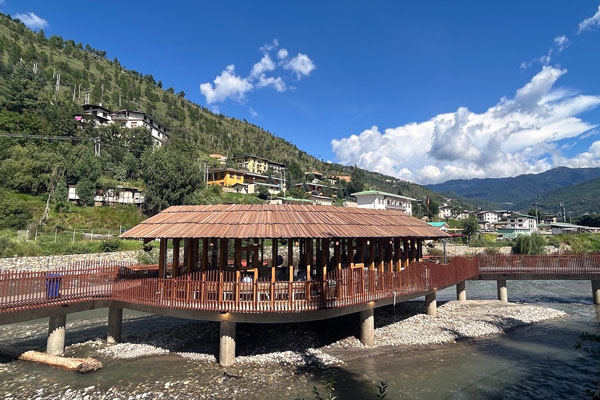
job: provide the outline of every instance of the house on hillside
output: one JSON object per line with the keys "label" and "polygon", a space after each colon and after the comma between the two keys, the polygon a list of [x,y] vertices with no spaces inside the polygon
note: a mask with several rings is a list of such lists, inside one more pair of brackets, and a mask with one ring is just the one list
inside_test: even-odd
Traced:
{"label": "house on hillside", "polygon": [[[142,189],[131,187],[118,186],[105,190],[98,187],[96,190],[96,194],[94,198],[94,206],[106,206],[120,204],[124,205],[131,204],[143,208],[145,204],[144,195]],[[71,202],[78,203],[80,199],[77,193],[76,185],[68,185],[68,200]]]}
{"label": "house on hillside", "polygon": [[283,177],[286,168],[285,164],[269,160],[265,158],[252,155],[241,155],[233,158],[232,160],[238,164],[238,168],[242,168],[256,174],[265,174],[270,168],[278,177]]}
{"label": "house on hillside", "polygon": [[337,193],[338,188],[334,186],[326,185],[319,183],[312,183],[306,182],[304,183],[299,183],[295,185],[299,190],[304,190],[308,193],[316,194],[321,195],[327,192],[331,192],[333,194]]}
{"label": "house on hillside", "polygon": [[412,202],[417,200],[408,197],[375,190],[371,190],[367,191],[359,192],[351,194],[357,199],[357,208],[384,209],[389,209],[402,211],[409,215],[412,215]]}
{"label": "house on hillside", "polygon": [[250,194],[258,193],[260,187],[264,187],[272,196],[284,190],[284,181],[274,179],[275,183],[270,183],[268,176],[251,173],[247,171],[230,168],[217,168],[208,170],[208,176],[207,185],[219,185],[224,188],[230,188],[234,191],[239,193]]}
{"label": "house on hillside", "polygon": [[466,210],[463,210],[454,217],[458,220],[463,220],[468,219],[471,214],[472,213]]}
{"label": "house on hillside", "polygon": [[568,223],[558,222],[554,222],[550,224],[552,235],[569,234],[586,233],[600,233],[600,227],[593,227],[577,225]]}
{"label": "house on hillside", "polygon": [[332,197],[327,196],[317,195],[312,194],[308,196],[308,198],[313,204],[320,205],[326,205],[330,206],[333,205],[333,201]]}
{"label": "house on hillside", "polygon": [[452,218],[453,214],[453,207],[445,204],[439,207],[439,213],[438,217],[441,219],[443,219]]}
{"label": "house on hillside", "polygon": [[531,234],[538,231],[536,217],[525,214],[518,213],[514,213],[507,217],[507,221],[506,228],[521,229],[529,229]]}
{"label": "house on hillside", "polygon": [[494,224],[499,221],[498,214],[494,211],[481,211],[476,214],[477,218],[479,224],[481,229],[485,231],[490,231],[494,230]]}
{"label": "house on hillside", "polygon": [[227,161],[227,157],[223,155],[216,153],[211,153],[213,154],[209,154],[209,157],[218,160],[221,165],[225,165],[226,161]]}
{"label": "house on hillside", "polygon": [[142,111],[138,111],[125,109],[113,112],[105,108],[101,105],[86,104],[82,106],[85,114],[92,117],[96,125],[102,125],[119,124],[120,126],[129,128],[142,127],[149,129],[157,146],[163,145],[168,140],[168,129],[153,117]]}

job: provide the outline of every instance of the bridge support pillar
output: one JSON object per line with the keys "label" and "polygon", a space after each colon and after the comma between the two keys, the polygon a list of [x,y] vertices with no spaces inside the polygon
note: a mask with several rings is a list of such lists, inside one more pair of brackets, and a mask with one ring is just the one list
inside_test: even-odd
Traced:
{"label": "bridge support pillar", "polygon": [[374,328],[375,330],[374,321],[374,309],[370,308],[371,309],[365,310],[360,312],[360,323],[361,327],[360,338],[361,343],[366,346],[371,347],[374,345]]}
{"label": "bridge support pillar", "polygon": [[503,280],[497,280],[497,292],[498,300],[502,301],[503,302],[508,302],[507,285],[506,280],[502,279]]}
{"label": "bridge support pillar", "polygon": [[600,305],[600,280],[592,280],[592,288],[593,300],[595,305]]}
{"label": "bridge support pillar", "polygon": [[230,366],[234,364],[235,360],[235,348],[236,326],[236,322],[224,321],[220,321],[220,337],[219,360],[219,364],[222,366]]}
{"label": "bridge support pillar", "polygon": [[456,292],[457,300],[460,302],[464,302],[467,300],[466,289],[466,281],[462,281],[456,284]]}
{"label": "bridge support pillar", "polygon": [[436,293],[435,291],[431,293],[430,293],[425,296],[426,311],[428,316],[436,317],[437,315],[437,308]]}
{"label": "bridge support pillar", "polygon": [[121,341],[122,322],[123,312],[123,308],[110,306],[108,313],[108,328],[107,343],[113,344]]}
{"label": "bridge support pillar", "polygon": [[66,318],[66,314],[61,315],[53,316],[49,318],[49,328],[48,332],[46,353],[50,355],[63,355],[65,346],[65,338]]}

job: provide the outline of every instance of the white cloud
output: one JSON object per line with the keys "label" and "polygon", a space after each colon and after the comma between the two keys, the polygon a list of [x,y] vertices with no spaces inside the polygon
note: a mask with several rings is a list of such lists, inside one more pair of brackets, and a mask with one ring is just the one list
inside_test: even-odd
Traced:
{"label": "white cloud", "polygon": [[586,30],[590,30],[595,28],[596,27],[600,26],[600,4],[595,14],[591,17],[587,18],[580,23],[578,27],[578,33],[580,33]]}
{"label": "white cloud", "polygon": [[533,59],[533,60],[526,62],[522,62],[520,66],[521,69],[528,69],[534,64],[539,62],[542,65],[549,65],[551,61],[553,54],[562,52],[565,49],[571,44],[570,40],[564,35],[560,35],[555,37],[553,41],[553,45],[550,47],[545,55]]}
{"label": "white cloud", "polygon": [[245,94],[251,90],[253,86],[248,80],[236,75],[234,65],[229,65],[221,74],[214,79],[214,86],[210,83],[204,83],[200,85],[200,91],[206,98],[207,103],[210,104],[223,101],[229,98],[240,100],[244,98]]}
{"label": "white cloud", "polygon": [[25,24],[29,28],[35,30],[44,28],[48,26],[48,21],[38,16],[32,12],[26,13],[19,13],[14,16]]}
{"label": "white cloud", "polygon": [[249,111],[252,117],[257,117],[259,115],[258,112],[257,112],[251,107],[249,107]]}
{"label": "white cloud", "polygon": [[417,181],[421,183],[434,183],[457,178],[494,177],[512,176],[524,173],[542,172],[557,165],[600,165],[600,143],[590,150],[570,159],[564,157],[556,141],[571,138],[575,139],[594,128],[594,124],[582,120],[576,116],[600,105],[600,95],[582,95],[554,87],[557,80],[568,71],[561,69],[545,66],[530,81],[516,91],[514,97],[500,99],[498,103],[483,113],[475,113],[462,106],[455,112],[438,115],[426,121],[409,123],[395,128],[386,129],[382,132],[375,126],[360,133],[331,142],[333,152],[342,164],[359,166],[403,179]]}
{"label": "white cloud", "polygon": [[[209,105],[225,101],[229,99],[240,101],[252,90],[271,87],[280,93],[294,88],[286,84],[283,76],[270,75],[279,68],[292,71],[298,79],[304,76],[308,76],[315,67],[314,63],[307,55],[299,53],[293,59],[288,59],[288,50],[284,48],[278,49],[279,41],[275,39],[270,43],[263,45],[258,50],[263,53],[262,58],[254,64],[248,76],[244,78],[236,74],[234,65],[230,65],[215,78],[213,83],[208,82],[200,84],[200,90]],[[270,53],[275,51],[275,55],[279,61],[275,63]]]}
{"label": "white cloud", "polygon": [[277,58],[281,60],[287,59],[288,53],[287,49],[283,48],[279,50],[278,50],[277,54]]}
{"label": "white cloud", "polygon": [[297,55],[288,61],[284,64],[284,68],[293,71],[298,79],[300,79],[304,76],[308,76],[315,68],[313,61],[306,55],[299,52]]}
{"label": "white cloud", "polygon": [[272,71],[276,68],[275,64],[270,57],[269,54],[265,54],[261,60],[253,66],[250,76],[254,78],[261,76],[264,72],[268,72]]}

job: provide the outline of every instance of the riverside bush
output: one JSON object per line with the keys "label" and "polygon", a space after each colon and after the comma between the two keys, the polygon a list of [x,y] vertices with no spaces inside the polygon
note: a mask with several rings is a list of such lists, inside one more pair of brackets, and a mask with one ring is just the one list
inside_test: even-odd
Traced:
{"label": "riverside bush", "polygon": [[512,252],[515,254],[538,255],[544,254],[544,250],[545,240],[541,235],[537,234],[532,234],[530,235],[519,235],[517,238],[515,243],[512,247]]}

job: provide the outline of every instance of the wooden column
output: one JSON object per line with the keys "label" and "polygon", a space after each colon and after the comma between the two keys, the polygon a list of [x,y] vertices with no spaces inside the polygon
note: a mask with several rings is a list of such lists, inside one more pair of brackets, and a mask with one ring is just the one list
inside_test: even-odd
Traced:
{"label": "wooden column", "polygon": [[172,277],[176,278],[177,277],[179,276],[179,272],[180,252],[180,239],[173,239],[173,256],[172,273]]}
{"label": "wooden column", "polygon": [[203,239],[202,250],[202,256],[201,265],[202,271],[206,271],[208,267],[209,255],[209,240],[210,239],[207,238]]}
{"label": "wooden column", "polygon": [[350,267],[351,269],[354,265],[354,240],[353,238],[349,238],[347,244],[348,242],[347,249],[348,249],[347,252],[348,264]]}
{"label": "wooden column", "polygon": [[327,268],[329,260],[329,252],[330,240],[326,238],[321,240],[321,264],[322,268],[323,280],[327,280]]}
{"label": "wooden column", "polygon": [[419,239],[418,241],[417,239],[417,255],[416,257],[418,261],[422,261],[423,255],[423,247],[422,249],[423,244],[423,240]]}
{"label": "wooden column", "polygon": [[294,252],[293,254],[294,248],[294,243],[293,239],[288,239],[288,263],[289,281],[292,282],[294,277]]}
{"label": "wooden column", "polygon": [[184,239],[184,251],[183,262],[186,273],[189,274],[191,271],[190,246],[191,240],[189,239]]}
{"label": "wooden column", "polygon": [[270,296],[271,302],[271,306],[274,307],[275,299],[275,290],[276,274],[276,270],[278,254],[278,238],[272,238],[272,252],[271,273]]}
{"label": "wooden column", "polygon": [[412,238],[411,241],[411,254],[410,259],[411,257],[411,262],[413,262],[417,261],[417,242],[415,238]]}
{"label": "wooden column", "polygon": [[342,244],[341,239],[339,239],[334,241],[334,256],[336,268],[339,272],[341,270],[342,266],[341,254],[343,248]]}
{"label": "wooden column", "polygon": [[378,259],[378,271],[380,272],[384,272],[385,270],[385,246],[386,248],[385,238],[379,238],[377,239]]}
{"label": "wooden column", "polygon": [[306,280],[309,281],[311,280],[311,274],[310,276],[313,256],[312,251],[313,250],[312,239],[303,239],[305,240],[306,250],[306,259],[305,263],[306,267]]}
{"label": "wooden column", "polygon": [[219,240],[218,255],[218,269],[222,271],[222,270],[226,269],[228,261],[228,239],[223,239],[223,238]]}
{"label": "wooden column", "polygon": [[167,249],[167,239],[162,238],[160,239],[159,252],[159,265],[158,274],[159,278],[164,278],[166,274]]}
{"label": "wooden column", "polygon": [[403,267],[407,268],[406,267],[409,265],[409,240],[404,238],[403,243],[402,262]]}
{"label": "wooden column", "polygon": [[401,255],[400,250],[400,238],[394,238],[394,247],[393,251],[394,255],[394,270],[396,271],[400,271],[401,269],[400,259]]}
{"label": "wooden column", "polygon": [[241,258],[242,254],[241,245],[241,239],[234,239],[234,257],[235,279],[235,298],[236,306],[239,302],[240,294],[239,283],[240,285],[240,278]]}
{"label": "wooden column", "polygon": [[374,270],[375,266],[375,254],[376,246],[375,239],[371,238],[370,240],[369,238],[369,270]]}

